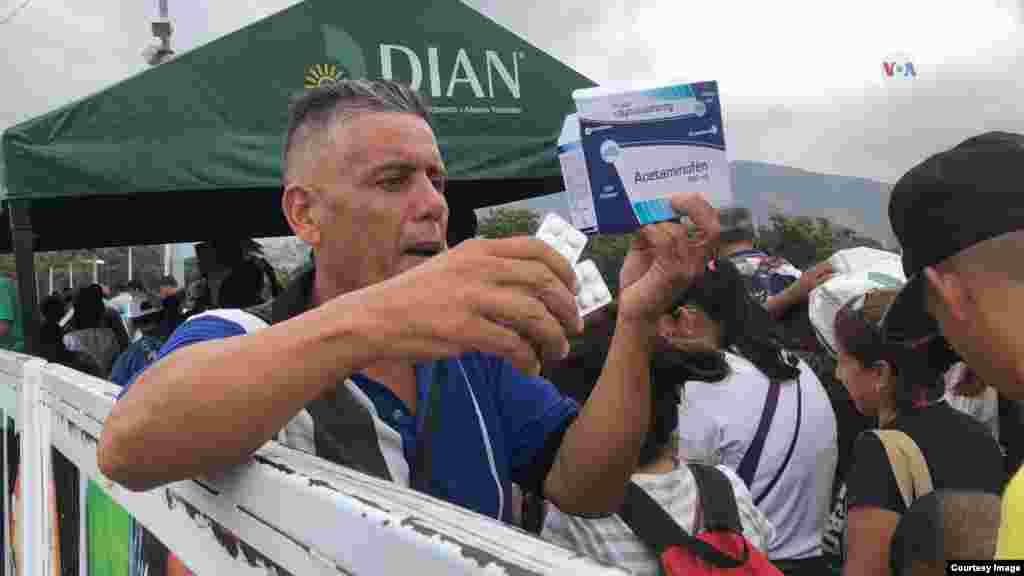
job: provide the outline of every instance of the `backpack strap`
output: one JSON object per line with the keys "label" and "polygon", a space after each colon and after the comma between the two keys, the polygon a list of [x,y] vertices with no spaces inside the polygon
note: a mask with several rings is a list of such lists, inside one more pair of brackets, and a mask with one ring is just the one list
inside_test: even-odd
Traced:
{"label": "backpack strap", "polygon": [[341,382],[334,387],[327,390],[319,397],[307,404],[306,408],[313,420],[315,453],[319,457],[381,479],[392,480],[388,466],[381,450],[372,414],[359,402],[345,383]]}
{"label": "backpack strap", "polygon": [[932,478],[923,454],[914,440],[907,434],[899,430],[873,430],[872,432],[878,437],[884,448],[902,497],[908,509],[916,499],[933,492],[933,485]]}
{"label": "backpack strap", "polygon": [[533,492],[528,492],[523,495],[522,520],[522,529],[537,536],[541,535],[543,530],[545,518],[545,502],[543,497]]}
{"label": "backpack strap", "polygon": [[640,540],[660,558],[669,549],[676,546],[683,547],[705,562],[716,567],[726,569],[740,567],[749,560],[750,550],[745,546],[742,559],[734,558],[722,552],[711,544],[689,534],[642,488],[631,480],[626,486],[625,498],[618,515]]}
{"label": "backpack strap", "polygon": [[[355,397],[344,382],[340,382],[306,405],[306,409],[313,420],[315,453],[319,457],[381,479],[392,480],[391,475],[376,435],[376,427],[372,415]],[[275,299],[244,310],[262,319],[269,325],[274,324],[273,310]]]}
{"label": "backpack strap", "polygon": [[687,465],[695,479],[698,489],[699,506],[703,520],[702,525],[703,530],[712,531],[729,531],[737,533],[743,532],[738,508],[733,487],[724,473],[714,467],[697,463]]}
{"label": "backpack strap", "polygon": [[758,426],[750,445],[737,469],[737,473],[748,487],[752,486],[758,465],[777,407],[781,389],[781,383],[772,379],[767,394]]}
{"label": "backpack strap", "polygon": [[756,506],[760,506],[764,500],[781,478],[789,463],[795,450],[795,447],[800,434],[802,415],[802,386],[798,377],[794,382],[796,389],[797,398],[796,421],[795,429],[785,456],[780,466],[775,475],[759,496],[755,498],[754,502]]}

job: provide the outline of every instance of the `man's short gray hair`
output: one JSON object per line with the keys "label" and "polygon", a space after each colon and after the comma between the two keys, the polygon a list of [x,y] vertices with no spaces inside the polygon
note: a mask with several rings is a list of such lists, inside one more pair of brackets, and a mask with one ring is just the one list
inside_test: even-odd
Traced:
{"label": "man's short gray hair", "polygon": [[282,163],[284,178],[287,184],[294,162],[293,155],[303,142],[323,138],[335,122],[343,122],[359,114],[378,112],[394,112],[415,114],[430,123],[429,106],[422,96],[408,86],[391,80],[346,79],[306,90],[295,95],[289,103],[288,125],[284,147]]}

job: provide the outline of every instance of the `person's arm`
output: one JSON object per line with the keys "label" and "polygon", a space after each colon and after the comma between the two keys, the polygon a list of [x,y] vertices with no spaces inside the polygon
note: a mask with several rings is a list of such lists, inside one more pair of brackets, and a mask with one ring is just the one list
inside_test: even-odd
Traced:
{"label": "person's arm", "polygon": [[617,511],[623,499],[625,487],[637,464],[640,447],[649,427],[650,405],[649,363],[655,331],[652,325],[619,321],[603,371],[588,401],[566,433],[544,485],[544,495],[563,511],[572,514],[597,514]]}
{"label": "person's arm", "polygon": [[254,334],[196,343],[175,351],[143,372],[114,406],[105,423],[98,449],[99,468],[107,477],[132,490],[146,490],[161,484],[235,466],[277,433],[307,403],[317,397],[326,386],[342,380],[371,359],[371,339],[360,335],[374,333],[373,320],[354,307],[339,314],[329,304]]}
{"label": "person's arm", "polygon": [[843,576],[871,576],[889,573],[890,542],[899,520],[905,509],[901,494],[884,448],[877,436],[870,432],[864,432],[857,440],[854,447],[854,464],[848,479],[847,495],[846,560],[843,570]]}
{"label": "person's arm", "polygon": [[634,239],[621,270],[616,325],[609,352],[596,386],[586,404],[565,434],[544,485],[545,495],[563,511],[574,514],[614,513],[620,509],[628,480],[636,468],[642,443],[647,433],[651,416],[650,363],[658,320],[670,309],[672,303],[706,268],[709,251],[717,241],[720,229],[719,215],[700,194],[676,194],[669,199],[676,214],[687,214],[694,226],[694,234],[677,220],[642,227]]}
{"label": "person's arm", "polygon": [[[98,449],[99,468],[106,476],[130,489],[141,490],[238,465],[279,431],[306,404],[353,373],[375,363],[413,363],[454,356],[475,350],[503,357],[522,372],[536,371],[541,360],[557,358],[568,346],[567,336],[583,329],[571,290],[577,280],[568,262],[553,249],[533,237],[469,241],[383,283],[342,295],[290,320],[247,335],[200,341],[176,350],[144,371],[115,405],[105,422]],[[205,317],[187,322],[178,332],[198,331]]]}
{"label": "person's arm", "polygon": [[793,282],[785,289],[779,293],[768,297],[765,307],[769,313],[773,318],[778,319],[785,315],[787,311],[802,301],[806,296],[799,280]]}
{"label": "person's arm", "polygon": [[766,308],[773,318],[778,319],[785,315],[792,307],[804,302],[812,290],[830,278],[835,272],[831,264],[826,261],[818,264],[811,269],[805,272],[785,289],[777,294],[769,297],[765,305]]}
{"label": "person's arm", "polygon": [[843,576],[875,576],[889,573],[890,543],[901,515],[876,506],[858,506],[848,510],[847,519],[847,560],[843,569]]}

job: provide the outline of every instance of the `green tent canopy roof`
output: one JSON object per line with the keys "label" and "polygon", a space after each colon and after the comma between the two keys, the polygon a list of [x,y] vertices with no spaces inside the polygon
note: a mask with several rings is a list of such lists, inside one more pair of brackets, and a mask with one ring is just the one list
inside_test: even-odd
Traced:
{"label": "green tent canopy roof", "polygon": [[[473,208],[558,191],[562,186],[555,148],[563,117],[574,109],[571,91],[594,83],[459,1],[378,0],[359,4],[337,0],[307,0],[100,92],[4,131],[1,152],[6,165],[6,189],[0,197],[7,201],[29,200],[39,249],[202,239],[217,233],[230,234],[223,217],[188,216],[183,208],[246,211],[235,225],[248,236],[287,231],[280,215],[280,158],[289,97],[304,87],[348,77],[390,78],[415,85],[432,102],[434,130],[453,181],[450,203]],[[105,228],[105,235],[82,231],[81,222]]]}

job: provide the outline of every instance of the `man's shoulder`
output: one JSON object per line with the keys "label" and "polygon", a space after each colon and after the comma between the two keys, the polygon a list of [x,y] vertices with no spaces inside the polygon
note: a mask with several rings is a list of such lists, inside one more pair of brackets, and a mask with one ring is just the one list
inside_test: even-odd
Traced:
{"label": "man's shoulder", "polygon": [[198,314],[189,318],[177,328],[160,350],[159,356],[163,357],[171,352],[191,344],[250,334],[265,328],[270,324],[252,313],[239,309],[217,309]]}
{"label": "man's shoulder", "polygon": [[198,314],[187,319],[180,328],[200,326],[220,326],[230,329],[234,332],[240,331],[247,333],[258,331],[269,326],[269,321],[247,309],[215,309]]}

